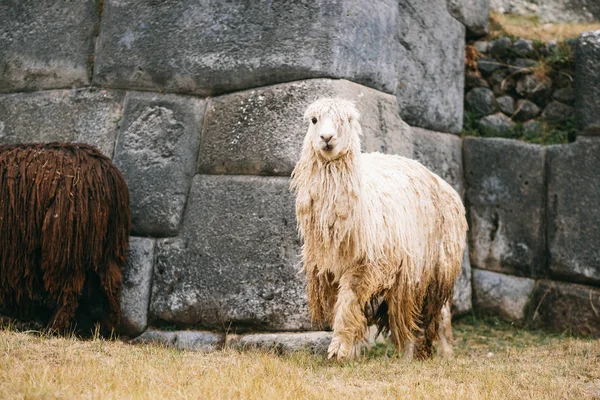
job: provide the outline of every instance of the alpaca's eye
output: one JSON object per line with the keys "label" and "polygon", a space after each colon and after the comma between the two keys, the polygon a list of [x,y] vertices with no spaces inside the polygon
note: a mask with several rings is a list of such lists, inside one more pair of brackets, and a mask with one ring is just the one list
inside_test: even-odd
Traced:
{"label": "alpaca's eye", "polygon": [[317,118],[315,117],[313,117],[311,121],[312,121],[313,124],[316,124],[317,122]]}

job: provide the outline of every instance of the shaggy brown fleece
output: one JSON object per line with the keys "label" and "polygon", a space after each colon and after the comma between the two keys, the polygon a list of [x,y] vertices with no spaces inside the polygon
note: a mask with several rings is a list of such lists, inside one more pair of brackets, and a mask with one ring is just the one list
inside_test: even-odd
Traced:
{"label": "shaggy brown fleece", "polygon": [[[131,226],[128,188],[122,175],[109,159],[92,146],[81,144],[36,144],[0,145],[0,311],[18,318],[43,320],[48,328],[59,330],[71,329],[76,319],[79,326],[100,322],[102,334],[110,333],[118,324],[120,316],[121,268],[125,263]],[[100,308],[100,315],[91,315]]]}

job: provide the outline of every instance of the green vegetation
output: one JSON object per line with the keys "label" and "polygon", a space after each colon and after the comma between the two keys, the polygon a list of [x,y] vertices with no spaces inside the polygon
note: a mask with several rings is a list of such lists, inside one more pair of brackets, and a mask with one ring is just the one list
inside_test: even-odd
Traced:
{"label": "green vegetation", "polygon": [[522,123],[515,122],[515,125],[502,134],[480,127],[477,119],[472,112],[465,110],[463,117],[463,130],[461,134],[462,137],[470,136],[481,137],[499,137],[519,140],[530,143],[542,145],[551,145],[568,143],[575,140],[576,130],[574,115],[562,124],[551,124],[543,121],[539,123],[540,130],[525,130]]}

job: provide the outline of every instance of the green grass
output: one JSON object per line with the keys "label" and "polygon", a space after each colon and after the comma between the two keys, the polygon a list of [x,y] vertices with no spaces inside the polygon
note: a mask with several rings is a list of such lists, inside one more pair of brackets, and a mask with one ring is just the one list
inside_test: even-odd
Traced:
{"label": "green grass", "polygon": [[502,134],[490,130],[482,129],[478,126],[477,119],[472,112],[465,110],[463,116],[463,129],[461,135],[463,137],[471,136],[478,137],[499,137],[518,140],[529,143],[541,145],[549,145],[564,144],[574,140],[577,130],[575,124],[574,115],[568,120],[560,124],[549,124],[544,122],[540,122],[541,128],[538,132],[525,133],[523,129],[523,124],[516,122],[514,126],[506,132]]}

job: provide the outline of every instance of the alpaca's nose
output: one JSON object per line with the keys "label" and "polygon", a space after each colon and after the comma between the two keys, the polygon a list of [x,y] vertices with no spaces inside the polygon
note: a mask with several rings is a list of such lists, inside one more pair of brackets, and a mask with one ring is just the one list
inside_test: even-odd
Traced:
{"label": "alpaca's nose", "polygon": [[326,134],[321,134],[320,137],[327,145],[331,139],[335,135],[332,133],[324,133]]}

